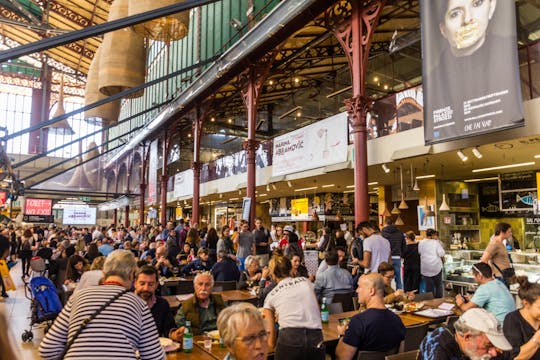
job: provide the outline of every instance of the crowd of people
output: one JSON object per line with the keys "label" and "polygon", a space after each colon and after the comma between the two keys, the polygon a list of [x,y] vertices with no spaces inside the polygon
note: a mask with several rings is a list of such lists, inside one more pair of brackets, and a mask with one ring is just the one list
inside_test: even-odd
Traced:
{"label": "crowd of people", "polygon": [[[161,359],[165,356],[157,338],[167,337],[182,344],[187,325],[196,336],[218,329],[231,357],[236,359],[264,357],[272,349],[276,359],[324,359],[327,351],[322,332],[321,303],[329,304],[337,294],[354,294],[363,311],[353,317],[347,327],[340,329],[342,336],[331,355],[341,359],[353,359],[357,351],[394,351],[404,339],[406,329],[400,319],[387,305],[414,300],[422,284],[436,297],[443,297],[442,270],[445,254],[436,230],[428,229],[425,240],[417,241],[414,233],[403,233],[389,221],[382,230],[368,221],[358,223],[354,235],[345,229],[322,229],[316,248],[321,254],[317,272],[309,274],[304,262],[305,243],[291,225],[266,228],[258,218],[252,231],[246,223],[242,223],[239,230],[227,228],[202,230],[181,221],[177,224],[169,222],[165,228],[148,226],[125,228],[60,229],[54,226],[29,228],[5,227],[0,234],[0,250],[8,261],[21,260],[23,280],[30,276],[30,261],[35,254],[47,259],[49,276],[66,295],[64,308],[40,345],[40,354],[46,359],[105,356],[111,351],[137,354],[142,359]],[[524,306],[518,311],[509,289],[508,264],[502,261],[504,242],[511,234],[510,225],[502,223],[496,226],[494,235],[480,262],[471,267],[478,288],[473,296],[458,294],[454,302],[463,315],[454,326],[440,327],[428,334],[420,346],[420,359],[490,359],[493,354],[529,359],[538,357],[540,314],[537,300],[540,295],[540,285],[519,276],[519,295]],[[193,277],[193,296],[183,301],[175,314],[161,296],[167,289],[159,284],[161,279],[180,275]],[[250,304],[238,304],[228,307],[219,292],[213,291],[215,281],[236,281],[238,289],[251,290],[257,294],[259,309]],[[498,274],[491,268],[499,263]]]}

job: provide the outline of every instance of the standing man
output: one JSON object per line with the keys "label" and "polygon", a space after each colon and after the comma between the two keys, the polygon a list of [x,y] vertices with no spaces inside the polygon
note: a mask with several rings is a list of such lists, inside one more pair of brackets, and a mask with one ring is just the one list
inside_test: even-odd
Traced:
{"label": "standing man", "polygon": [[259,216],[255,220],[255,228],[253,231],[253,235],[255,240],[256,250],[256,254],[259,258],[261,267],[267,266],[269,259],[269,246],[272,242],[272,239],[270,233],[267,229],[262,226],[262,220]]}
{"label": "standing man", "polygon": [[348,327],[345,331],[344,335],[340,340],[336,349],[336,355],[338,359],[350,360],[355,358],[356,351],[378,351],[383,352],[395,349],[396,351],[405,336],[405,327],[401,319],[391,311],[387,309],[384,303],[384,283],[383,278],[380,274],[374,273],[370,273],[360,277],[357,290],[358,298],[359,303],[365,305],[366,310],[353,316]]}
{"label": "standing man", "polygon": [[395,226],[389,217],[386,221],[386,226],[382,229],[381,235],[389,241],[391,249],[392,264],[394,269],[396,286],[396,289],[403,289],[402,274],[401,270],[402,266],[402,259],[405,252],[406,246],[405,234]]}
{"label": "standing man", "polygon": [[153,316],[159,336],[164,337],[168,337],[171,329],[176,327],[173,315],[168,302],[161,297],[156,295],[155,293],[159,283],[157,270],[151,266],[145,265],[139,269],[136,275],[134,284],[135,294],[145,301]]}
{"label": "standing man", "polygon": [[391,250],[389,241],[380,235],[378,227],[376,225],[372,225],[369,221],[363,221],[357,225],[356,231],[364,238],[363,243],[363,260],[358,261],[358,265],[365,269],[366,273],[373,272],[377,272],[381,262],[390,262],[391,258]]}
{"label": "standing man", "polygon": [[506,286],[500,281],[494,279],[491,268],[488,264],[480,262],[473,265],[472,270],[475,281],[479,286],[471,299],[467,294],[464,298],[461,294],[456,295],[456,304],[463,312],[473,308],[478,307],[483,308],[493,314],[502,325],[505,318],[508,313],[514,311],[516,307],[513,297]]}
{"label": "standing man", "polygon": [[444,260],[445,251],[442,247],[438,238],[438,232],[431,228],[426,230],[426,238],[418,243],[418,251],[420,255],[421,262],[420,266],[422,278],[424,279],[426,286],[426,292],[432,292],[435,298],[443,298],[443,290],[442,271]]}
{"label": "standing man", "polygon": [[[78,291],[73,294],[41,342],[39,350],[41,357],[45,359],[72,359],[77,358],[110,359],[112,354],[126,354],[125,357],[134,359],[137,352],[140,359],[151,360],[164,360],[165,356],[161,347],[157,330],[150,311],[144,301],[129,290],[133,283],[136,264],[133,253],[126,250],[117,250],[108,255],[103,268],[104,280],[102,285],[92,286]],[[82,330],[76,337],[75,335],[82,326]]]}
{"label": "standing man", "polygon": [[480,260],[482,262],[490,264],[492,266],[492,270],[495,275],[509,287],[510,278],[514,273],[507,250],[504,244],[504,241],[512,237],[512,230],[510,224],[501,222],[495,225],[495,233],[490,240],[489,244],[484,251]]}
{"label": "standing man", "polygon": [[245,270],[245,259],[250,255],[255,255],[255,251],[256,247],[253,233],[249,231],[249,226],[247,222],[243,222],[241,226],[241,231],[238,236],[236,240],[237,244],[238,244],[238,248],[236,256],[240,263],[239,266],[239,270],[241,271]]}

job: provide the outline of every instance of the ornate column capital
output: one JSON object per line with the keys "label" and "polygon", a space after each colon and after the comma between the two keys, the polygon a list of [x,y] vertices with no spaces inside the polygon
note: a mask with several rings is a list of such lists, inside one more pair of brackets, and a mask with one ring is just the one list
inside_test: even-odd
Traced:
{"label": "ornate column capital", "polygon": [[367,113],[372,109],[373,102],[370,98],[362,96],[357,96],[344,100],[347,111],[349,124],[351,125],[353,133],[360,131],[366,131],[366,119]]}
{"label": "ornate column capital", "polygon": [[191,163],[191,167],[194,172],[200,172],[200,171],[202,168],[203,163],[198,161],[194,161]]}

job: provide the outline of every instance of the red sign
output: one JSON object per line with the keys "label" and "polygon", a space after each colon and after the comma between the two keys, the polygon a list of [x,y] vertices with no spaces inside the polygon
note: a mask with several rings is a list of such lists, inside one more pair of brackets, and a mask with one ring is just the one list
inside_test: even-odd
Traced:
{"label": "red sign", "polygon": [[45,199],[25,198],[25,215],[51,215],[52,207],[52,199]]}
{"label": "red sign", "polygon": [[5,192],[0,192],[0,206],[4,206],[6,202],[7,197],[7,193]]}

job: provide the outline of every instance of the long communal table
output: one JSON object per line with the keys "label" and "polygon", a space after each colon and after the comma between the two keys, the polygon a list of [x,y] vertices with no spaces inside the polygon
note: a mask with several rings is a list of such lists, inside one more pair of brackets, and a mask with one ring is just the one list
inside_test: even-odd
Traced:
{"label": "long communal table", "polygon": [[[247,301],[251,302],[257,299],[257,296],[248,290],[225,290],[216,293],[221,295],[224,301],[224,302],[228,303],[240,301]],[[186,295],[167,295],[162,297],[168,302],[170,307],[174,312],[180,306],[181,300],[187,299],[192,296],[192,294]]]}

